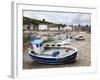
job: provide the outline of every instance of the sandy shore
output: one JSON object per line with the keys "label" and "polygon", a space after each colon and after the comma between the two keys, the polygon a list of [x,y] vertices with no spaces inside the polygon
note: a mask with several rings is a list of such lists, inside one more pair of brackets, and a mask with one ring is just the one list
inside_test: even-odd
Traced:
{"label": "sandy shore", "polygon": [[23,69],[31,69],[46,68],[50,68],[65,67],[75,67],[86,66],[90,66],[91,64],[91,34],[88,34],[84,32],[83,32],[79,34],[83,34],[81,35],[86,39],[83,41],[73,41],[70,45],[77,48],[78,50],[78,52],[77,57],[75,62],[67,64],[57,65],[42,64],[38,63],[33,61],[27,53],[24,53],[23,58]]}

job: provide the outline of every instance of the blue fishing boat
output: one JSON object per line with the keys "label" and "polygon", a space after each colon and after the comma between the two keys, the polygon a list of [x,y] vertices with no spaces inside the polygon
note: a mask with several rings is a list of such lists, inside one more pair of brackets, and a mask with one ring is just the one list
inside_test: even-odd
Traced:
{"label": "blue fishing boat", "polygon": [[50,44],[49,43],[47,47],[47,44],[46,47],[43,43],[43,40],[41,39],[36,39],[31,42],[33,47],[29,52],[30,57],[34,60],[32,61],[40,62],[38,63],[51,64],[63,64],[72,62],[76,60],[77,53],[77,49],[73,47],[70,46],[68,47],[61,45],[58,46],[58,44],[54,44],[53,46]]}

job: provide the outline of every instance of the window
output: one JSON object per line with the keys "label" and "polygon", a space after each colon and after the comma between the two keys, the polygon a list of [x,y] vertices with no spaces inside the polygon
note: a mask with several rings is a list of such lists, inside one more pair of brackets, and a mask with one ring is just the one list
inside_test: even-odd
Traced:
{"label": "window", "polygon": [[40,47],[43,45],[43,41],[40,45]]}
{"label": "window", "polygon": [[57,46],[61,46],[59,43]]}
{"label": "window", "polygon": [[43,44],[40,44],[40,48],[42,45]]}
{"label": "window", "polygon": [[50,46],[56,46],[54,44]]}
{"label": "window", "polygon": [[37,43],[36,46],[37,47],[39,47]]}

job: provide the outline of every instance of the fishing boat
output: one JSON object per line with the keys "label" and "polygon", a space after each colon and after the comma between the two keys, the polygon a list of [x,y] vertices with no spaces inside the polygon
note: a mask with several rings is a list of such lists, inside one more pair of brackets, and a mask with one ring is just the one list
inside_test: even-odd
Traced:
{"label": "fishing boat", "polygon": [[79,35],[75,37],[75,40],[80,41],[82,41],[86,39],[82,37],[84,36]]}
{"label": "fishing boat", "polygon": [[51,64],[63,64],[72,62],[76,60],[77,52],[78,52],[76,48],[70,46],[66,46],[66,47],[60,44],[61,45],[57,44],[54,44],[50,45],[52,44],[45,45],[43,44],[43,40],[39,39],[36,39],[31,42],[33,47],[29,52],[30,57],[34,60],[32,61],[40,62],[38,63]]}
{"label": "fishing boat", "polygon": [[81,41],[86,40],[83,38],[77,38],[74,40]]}

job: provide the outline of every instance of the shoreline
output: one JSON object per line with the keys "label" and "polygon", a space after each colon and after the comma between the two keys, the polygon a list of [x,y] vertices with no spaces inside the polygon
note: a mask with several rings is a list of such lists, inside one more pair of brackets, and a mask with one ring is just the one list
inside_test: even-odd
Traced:
{"label": "shoreline", "polygon": [[77,67],[86,66],[90,66],[91,64],[91,34],[86,33],[84,32],[79,33],[86,39],[83,41],[75,41],[70,44],[72,46],[77,48],[78,50],[78,54],[75,62],[67,64],[57,65],[42,64],[40,63],[34,62],[27,53],[24,53],[23,62],[23,69],[34,69],[49,68],[53,68],[68,67]]}

